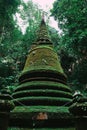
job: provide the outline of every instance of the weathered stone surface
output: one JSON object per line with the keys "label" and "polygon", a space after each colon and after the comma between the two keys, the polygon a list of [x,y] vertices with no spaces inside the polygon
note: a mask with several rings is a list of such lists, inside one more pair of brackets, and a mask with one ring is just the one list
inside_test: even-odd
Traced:
{"label": "weathered stone surface", "polygon": [[[38,38],[37,39],[31,47],[23,70],[19,78],[19,84],[15,89],[14,93],[12,95],[14,99],[13,100],[16,106],[16,108],[12,111],[10,119],[11,120],[11,124],[22,126],[24,125],[24,127],[29,126],[33,127],[33,120],[35,123],[35,125],[40,127],[43,123],[45,127],[46,126],[56,126],[60,127],[64,126],[69,127],[72,123],[72,117],[68,110],[68,106],[71,104],[72,100],[72,94],[71,90],[67,84],[67,76],[65,75],[60,63],[60,61],[55,51],[48,35],[48,32],[44,21],[42,20],[38,34]],[[41,124],[41,120],[42,119],[46,122],[42,123]],[[40,122],[37,121],[39,120]]]}

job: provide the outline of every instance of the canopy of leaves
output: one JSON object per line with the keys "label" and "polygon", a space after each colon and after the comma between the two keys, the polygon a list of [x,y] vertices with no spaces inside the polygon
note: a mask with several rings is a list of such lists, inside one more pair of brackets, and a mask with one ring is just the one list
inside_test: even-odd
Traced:
{"label": "canopy of leaves", "polygon": [[56,20],[57,18],[59,26],[63,31],[64,35],[62,38],[62,44],[65,49],[68,49],[69,52],[72,52],[75,56],[80,57],[86,55],[87,55],[87,26],[87,0],[69,0],[71,1],[67,0],[58,0],[54,2],[54,6],[52,7],[54,7],[52,11],[52,16],[53,14]]}
{"label": "canopy of leaves", "polygon": [[[61,58],[63,59],[61,59],[63,64],[65,71],[67,70],[67,75],[68,73],[69,77],[72,77],[70,82],[72,82],[76,81],[80,84],[77,86],[81,85],[84,86],[84,84],[87,84],[87,75],[86,77],[87,69],[87,63],[86,65],[87,57],[87,0],[57,0],[54,2],[53,9],[52,8],[51,12],[54,17],[58,22],[60,29],[62,29],[63,33],[62,33],[58,48],[59,48],[60,52],[63,50],[65,54],[65,56],[63,54]],[[70,58],[65,58],[67,53],[68,55],[66,56],[70,57],[72,57],[69,59],[73,60],[70,62],[66,61]],[[68,69],[65,68],[69,67],[68,68]],[[60,55],[61,57],[61,53]],[[68,63],[70,64],[67,64]]]}
{"label": "canopy of leaves", "polygon": [[[7,87],[5,86],[10,85],[14,85],[15,82],[16,84],[18,77],[18,75],[23,68],[25,62],[26,56],[30,47],[30,46],[34,40],[36,35],[36,30],[40,21],[41,12],[36,5],[33,4],[32,1],[28,1],[30,2],[26,5],[22,0],[0,0],[0,72],[1,70],[0,77],[0,84],[1,88],[3,86]],[[17,13],[19,14],[23,22],[22,25],[25,24],[25,25],[28,24],[25,34],[22,34],[21,30],[18,24],[17,23],[17,19],[16,15]],[[22,11],[21,8],[21,7],[23,7]]]}

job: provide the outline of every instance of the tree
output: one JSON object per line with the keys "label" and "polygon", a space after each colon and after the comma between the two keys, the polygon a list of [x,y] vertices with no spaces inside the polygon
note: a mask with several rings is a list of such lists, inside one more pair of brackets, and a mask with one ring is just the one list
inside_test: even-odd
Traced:
{"label": "tree", "polygon": [[[21,70],[23,69],[27,54],[28,54],[28,51],[32,43],[35,39],[36,35],[36,31],[38,26],[41,19],[41,12],[36,5],[34,5],[32,1],[29,1],[29,3],[27,5],[19,0],[1,0],[0,7],[0,19],[2,19],[2,21],[0,21],[1,32],[0,39],[0,63],[1,61],[0,66],[1,73],[0,76],[0,86],[3,87],[3,86],[5,87],[9,85],[13,85],[18,82],[18,76]],[[16,16],[17,12],[19,14],[23,22],[22,24],[28,25],[26,30],[25,34],[22,34],[21,30],[19,26],[19,24],[17,20]],[[23,7],[23,9],[21,12],[21,7]]]}
{"label": "tree", "polygon": [[64,35],[63,38],[63,42],[65,42],[64,46],[66,46],[64,47],[69,49],[67,50],[74,52],[72,53],[76,53],[74,54],[79,57],[80,55],[80,57],[85,55],[87,51],[87,38],[86,40],[87,32],[87,5],[86,7],[87,2],[86,0],[80,1],[82,0],[77,1],[79,0],[70,0],[72,1],[67,0],[63,0],[59,1],[59,0],[54,3],[54,9],[52,11],[52,15],[54,15],[54,16],[58,21],[58,23],[60,27],[63,31]]}
{"label": "tree", "polygon": [[21,32],[16,29],[18,28],[15,28],[16,23],[14,22],[13,15],[17,10],[17,8],[20,4],[20,0],[19,1],[15,0],[0,0],[0,87],[2,86],[6,86],[8,84],[13,83],[14,76],[13,76],[14,74],[13,67],[12,63],[13,65],[13,59],[11,57],[12,52],[11,54],[10,51],[13,48],[11,48],[16,41],[17,41],[17,37],[15,37],[16,33],[17,32]]}
{"label": "tree", "polygon": [[42,10],[40,10],[36,4],[34,4],[31,0],[26,3],[28,4],[22,3],[21,5],[23,9],[21,10],[19,10],[20,18],[22,19],[23,23],[23,24],[27,25],[25,33],[23,39],[23,43],[25,46],[25,52],[29,52],[28,51],[31,45],[36,38],[37,34],[36,36],[37,30],[41,20]]}
{"label": "tree", "polygon": [[[84,63],[87,59],[87,26],[87,5],[87,0],[68,0],[56,0],[54,3],[52,11],[51,9],[52,14],[58,22],[59,26],[62,30],[63,31],[60,42],[59,47],[61,49],[65,51],[68,55],[73,57],[74,59],[74,63],[73,61],[71,67],[72,73],[71,71],[71,76],[68,77],[72,77],[72,81],[69,82],[73,82],[76,81],[80,84],[77,86],[81,85],[83,86],[87,84],[87,79],[83,76],[85,76],[85,71],[87,74],[87,70],[84,66],[84,64],[87,65]],[[81,80],[84,79],[84,82]],[[78,74],[77,72],[78,70]]]}

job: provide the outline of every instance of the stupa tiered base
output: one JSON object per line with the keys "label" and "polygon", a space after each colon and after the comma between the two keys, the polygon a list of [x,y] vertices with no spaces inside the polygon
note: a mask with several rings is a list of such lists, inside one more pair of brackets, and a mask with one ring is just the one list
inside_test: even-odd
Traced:
{"label": "stupa tiered base", "polygon": [[20,105],[21,104],[17,102],[20,102],[24,104],[25,105],[29,105],[27,106],[34,105],[41,105],[56,106],[60,106],[70,102],[72,98],[71,90],[67,85],[67,80],[66,76],[63,71],[60,64],[58,57],[52,46],[45,45],[45,46],[38,45],[31,49],[31,50],[28,57],[23,71],[19,79],[19,86],[17,86],[13,95],[14,101],[16,105]]}

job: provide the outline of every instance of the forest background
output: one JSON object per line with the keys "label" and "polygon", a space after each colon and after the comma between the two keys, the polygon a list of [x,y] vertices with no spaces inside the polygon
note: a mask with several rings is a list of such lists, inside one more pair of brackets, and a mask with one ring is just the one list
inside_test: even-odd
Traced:
{"label": "forest background", "polygon": [[[9,89],[12,93],[18,82],[18,78],[24,66],[24,64],[30,48],[34,40],[36,39],[37,35],[37,31],[40,23],[43,10],[41,9],[35,4],[31,0],[26,4],[21,0],[0,0],[0,92],[4,89]],[[87,95],[87,0],[54,0],[56,1],[53,3],[53,7],[50,11],[52,17],[53,16],[58,23],[59,28],[62,30],[62,34],[58,34],[58,31],[50,26],[49,25],[49,18],[46,22],[49,33],[55,49],[58,54],[62,66],[68,78],[68,83],[71,88],[72,88],[73,92],[73,93],[78,90],[85,95]],[[25,33],[22,32],[20,27],[17,23],[17,19],[16,14],[19,13],[24,25],[27,25]]]}

